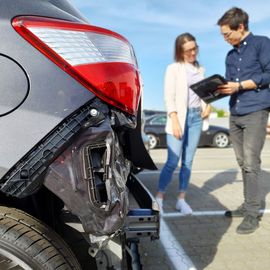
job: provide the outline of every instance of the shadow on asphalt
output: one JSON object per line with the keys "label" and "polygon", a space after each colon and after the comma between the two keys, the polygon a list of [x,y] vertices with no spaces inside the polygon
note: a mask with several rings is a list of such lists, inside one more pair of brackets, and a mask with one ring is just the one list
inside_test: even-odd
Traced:
{"label": "shadow on asphalt", "polygon": [[[266,198],[267,196],[270,192],[270,173],[265,171],[262,171],[262,175],[261,190],[261,209],[263,209],[267,208],[266,203]],[[268,205],[268,209],[270,206],[270,205]]]}
{"label": "shadow on asphalt", "polygon": [[[221,239],[231,225],[232,220],[223,216],[218,215],[214,216],[206,215],[200,216],[178,217],[164,219],[167,225],[170,229],[176,240],[183,248],[198,270],[205,269],[214,260],[217,250],[218,245]],[[224,186],[232,184],[236,181],[242,183],[242,180],[237,179],[237,172],[225,171],[217,174],[206,181],[202,187],[198,187],[191,183],[187,195],[187,200],[195,212],[196,211],[222,211],[227,209],[213,193],[217,190],[222,189]],[[178,175],[174,173],[174,177],[168,188],[164,202],[164,212],[175,212],[174,208],[176,199],[178,194]],[[155,194],[158,183],[159,173],[150,176],[145,175],[140,178],[150,191]],[[261,195],[263,208],[265,205],[266,197],[270,190],[269,173],[263,171],[262,180],[262,190]],[[158,168],[163,164],[157,164]],[[228,194],[225,195],[229,198]]]}
{"label": "shadow on asphalt", "polygon": [[[231,225],[232,220],[222,216],[202,216],[179,217],[172,219],[166,219],[167,224],[177,240],[179,242],[198,270],[204,269],[214,260],[218,245],[221,239]],[[198,187],[191,183],[187,195],[187,200],[195,212],[206,211],[217,211],[226,210],[226,207],[219,201],[217,197],[212,194],[214,191],[220,189],[226,185],[230,185],[236,181],[237,172],[226,171],[217,174],[206,181],[202,187]],[[174,205],[178,192],[178,175],[175,175],[171,187],[169,187],[172,199]]]}

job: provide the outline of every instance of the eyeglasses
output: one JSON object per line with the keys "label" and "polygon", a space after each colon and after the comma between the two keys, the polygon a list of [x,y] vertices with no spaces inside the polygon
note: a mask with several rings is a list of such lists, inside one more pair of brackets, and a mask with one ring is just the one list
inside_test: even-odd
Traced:
{"label": "eyeglasses", "polygon": [[221,33],[225,39],[229,38],[230,36],[234,31],[232,29],[232,31],[225,33]]}
{"label": "eyeglasses", "polygon": [[193,52],[197,53],[199,48],[200,47],[196,46],[192,48],[184,51],[185,54],[191,54]]}

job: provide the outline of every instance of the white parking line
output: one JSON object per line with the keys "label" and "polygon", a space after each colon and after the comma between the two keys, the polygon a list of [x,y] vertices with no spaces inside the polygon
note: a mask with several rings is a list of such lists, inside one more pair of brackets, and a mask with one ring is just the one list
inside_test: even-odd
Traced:
{"label": "white parking line", "polygon": [[[193,169],[192,174],[201,174],[206,173],[204,174],[219,173],[239,173],[242,171],[238,169],[224,169],[222,170],[194,170]],[[156,174],[160,174],[161,170],[156,170],[154,171],[143,171],[139,174],[143,175]],[[270,168],[263,168],[262,171],[270,172]],[[179,170],[175,170],[177,171],[174,171],[174,174],[179,174]]]}
{"label": "white parking line", "polygon": [[[165,219],[167,218],[184,217],[180,212],[172,212],[164,213],[164,211],[160,218],[160,241],[166,253],[168,258],[174,267],[175,270],[181,269],[182,270],[196,270],[195,266],[181,245],[177,240],[167,225]],[[207,173],[205,174],[214,173],[212,174],[221,173],[240,173],[241,171],[237,169],[229,169],[227,170],[193,170],[192,173],[196,174],[200,174]],[[220,211],[194,211],[192,215],[195,216],[224,216],[225,212],[224,210]],[[148,175],[153,174],[160,174],[160,169],[155,171],[144,171],[139,174],[143,174]],[[260,213],[266,214],[270,214],[270,209],[260,210]],[[270,168],[263,168],[263,171],[270,171]],[[179,171],[178,171],[173,172],[178,175]]]}
{"label": "white parking line", "polygon": [[[195,266],[189,257],[185,252],[183,248],[176,239],[165,222],[164,218],[179,217],[183,216],[183,214],[176,212],[170,212],[168,213],[162,213],[160,220],[160,241],[164,249],[167,254],[167,256],[174,267],[175,270],[181,269],[182,270],[196,270]],[[226,211],[197,211],[193,212],[192,216],[223,216]],[[266,214],[270,214],[270,209],[260,210],[260,213]]]}
{"label": "white parking line", "polygon": [[[192,216],[224,216],[225,212],[226,211],[194,211],[192,214]],[[180,217],[185,216],[179,212],[172,212],[164,213],[163,211],[162,218]],[[270,214],[270,209],[264,209],[259,211],[261,212],[259,213],[266,214]]]}
{"label": "white parking line", "polygon": [[180,244],[179,244],[167,225],[163,218],[161,216],[160,221],[160,241],[166,253],[168,258],[174,267],[175,270],[181,269],[182,270],[196,270],[196,268]]}

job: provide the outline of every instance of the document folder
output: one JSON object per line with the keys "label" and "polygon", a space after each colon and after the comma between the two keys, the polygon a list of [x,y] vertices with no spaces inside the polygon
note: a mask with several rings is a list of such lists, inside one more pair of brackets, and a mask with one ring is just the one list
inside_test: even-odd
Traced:
{"label": "document folder", "polygon": [[227,82],[225,78],[220,75],[216,74],[213,75],[200,81],[199,82],[192,85],[190,87],[197,95],[207,103],[210,103],[226,96],[228,95],[218,93],[217,89],[219,85],[226,84]]}

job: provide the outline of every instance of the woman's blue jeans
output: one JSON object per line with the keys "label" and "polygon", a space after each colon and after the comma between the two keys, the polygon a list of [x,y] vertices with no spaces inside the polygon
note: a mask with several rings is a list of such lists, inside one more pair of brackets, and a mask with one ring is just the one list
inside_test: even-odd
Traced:
{"label": "woman's blue jeans", "polygon": [[190,108],[187,112],[185,131],[181,139],[176,139],[173,135],[167,134],[167,143],[168,155],[167,160],[161,172],[159,181],[158,192],[165,192],[168,185],[171,182],[173,173],[181,158],[181,165],[179,175],[179,192],[186,192],[188,187],[191,174],[192,165],[194,156],[197,148],[201,133],[202,125],[201,110],[198,108]]}

